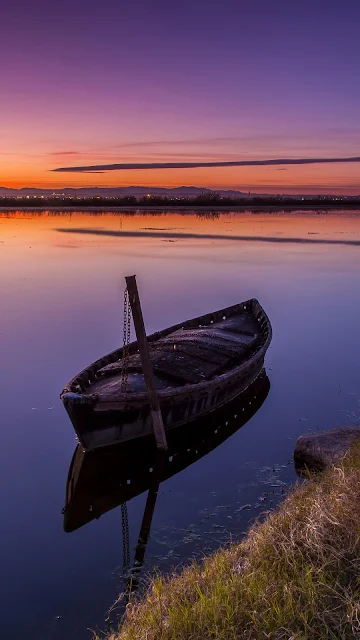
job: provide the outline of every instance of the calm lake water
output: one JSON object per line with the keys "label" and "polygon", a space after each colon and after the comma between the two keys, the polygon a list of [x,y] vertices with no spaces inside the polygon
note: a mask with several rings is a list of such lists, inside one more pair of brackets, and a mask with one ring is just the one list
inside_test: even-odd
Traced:
{"label": "calm lake water", "polygon": [[[160,484],[146,556],[146,571],[156,567],[165,572],[231,539],[239,539],[254,518],[278,502],[289,485],[296,480],[292,459],[296,437],[307,431],[360,423],[360,370],[360,212],[223,213],[139,212],[133,213],[45,212],[0,212],[0,325],[2,440],[0,451],[1,535],[1,631],[7,640],[25,637],[29,640],[85,640],[96,627],[104,629],[107,610],[123,587],[123,553],[121,511],[119,506],[71,533],[64,533],[62,512],[68,470],[76,444],[74,431],[58,397],[65,383],[84,366],[122,344],[124,276],[136,273],[148,333],[252,297],[258,298],[273,323],[273,339],[265,361],[270,388],[259,409],[247,423],[216,448]],[[131,556],[138,536],[146,498],[145,491],[128,502]]]}

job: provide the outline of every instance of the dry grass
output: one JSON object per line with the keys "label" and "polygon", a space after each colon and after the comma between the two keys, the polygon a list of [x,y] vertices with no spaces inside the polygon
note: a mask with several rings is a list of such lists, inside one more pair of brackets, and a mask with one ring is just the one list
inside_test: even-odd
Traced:
{"label": "dry grass", "polygon": [[264,522],[253,526],[245,541],[227,550],[221,550],[200,564],[194,564],[173,577],[155,579],[142,601],[129,604],[121,628],[107,636],[107,640],[227,640],[251,639],[334,640],[360,638],[360,449],[354,449],[335,467],[294,489],[277,511],[270,513]]}

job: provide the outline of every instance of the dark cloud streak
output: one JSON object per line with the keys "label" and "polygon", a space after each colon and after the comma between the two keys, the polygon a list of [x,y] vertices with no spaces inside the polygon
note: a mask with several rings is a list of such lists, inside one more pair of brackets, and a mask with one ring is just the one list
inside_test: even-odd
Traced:
{"label": "dark cloud streak", "polygon": [[52,156],[70,156],[79,155],[79,152],[77,151],[61,151],[57,152],[53,152],[48,155]]}
{"label": "dark cloud streak", "polygon": [[360,157],[344,157],[342,158],[313,158],[291,159],[287,158],[281,159],[259,160],[222,161],[206,162],[175,162],[153,163],[126,163],[102,165],[63,167],[53,169],[54,172],[87,172],[123,170],[165,169],[184,169],[220,167],[268,166],[289,165],[324,164],[335,163],[351,163],[360,162]]}

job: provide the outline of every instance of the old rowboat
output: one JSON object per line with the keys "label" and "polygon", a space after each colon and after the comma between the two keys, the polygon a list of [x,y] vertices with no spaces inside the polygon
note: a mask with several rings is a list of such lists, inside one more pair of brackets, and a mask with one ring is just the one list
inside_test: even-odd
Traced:
{"label": "old rowboat", "polygon": [[[147,336],[164,425],[166,430],[185,424],[215,409],[234,398],[251,384],[260,373],[263,367],[265,354],[271,340],[272,333],[270,321],[258,301],[253,299],[176,325]],[[133,341],[128,347],[126,391],[121,391],[123,379],[122,347],[96,361],[73,378],[61,393],[61,397],[81,444],[86,451],[152,434],[152,425],[147,394],[137,344]]]}

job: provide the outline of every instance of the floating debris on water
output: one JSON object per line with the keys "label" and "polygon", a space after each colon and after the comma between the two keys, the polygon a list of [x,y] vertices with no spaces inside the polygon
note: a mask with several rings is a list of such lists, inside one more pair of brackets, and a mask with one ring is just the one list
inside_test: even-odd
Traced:
{"label": "floating debris on water", "polygon": [[246,510],[250,510],[252,508],[251,504],[244,504],[246,505],[242,505],[240,508],[236,509],[236,512],[238,512]]}

